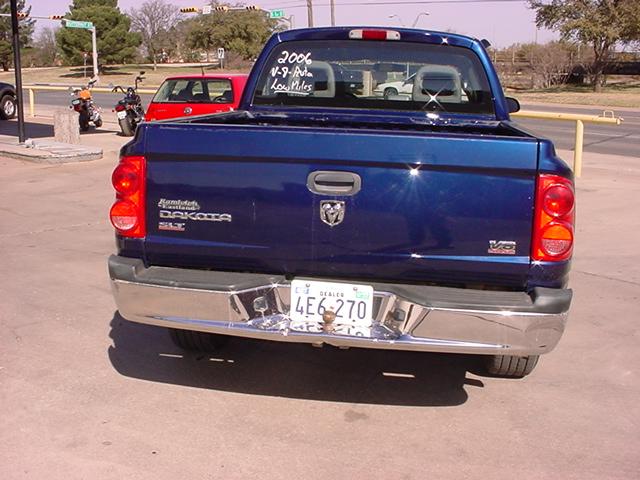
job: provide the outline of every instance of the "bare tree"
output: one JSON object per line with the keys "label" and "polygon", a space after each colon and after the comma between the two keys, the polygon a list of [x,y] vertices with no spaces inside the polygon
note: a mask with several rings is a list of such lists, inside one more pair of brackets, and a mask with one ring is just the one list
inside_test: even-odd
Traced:
{"label": "bare tree", "polygon": [[540,81],[539,85],[545,88],[563,84],[567,82],[569,78],[575,62],[574,60],[576,47],[566,42],[558,41],[554,41],[543,45],[537,44],[526,44],[521,47],[527,57],[528,57],[533,71]]}
{"label": "bare tree", "polygon": [[38,33],[34,42],[34,50],[36,53],[34,59],[37,66],[54,66],[58,56],[56,38],[56,29],[49,27],[44,27]]}
{"label": "bare tree", "polygon": [[132,23],[132,30],[141,34],[142,38],[142,44],[146,51],[147,55],[154,65],[154,70],[156,69],[158,60],[162,54],[175,49],[177,43],[177,39],[175,33],[175,27],[180,18],[179,8],[163,0],[148,0],[141,5],[139,9],[132,9],[129,13]]}

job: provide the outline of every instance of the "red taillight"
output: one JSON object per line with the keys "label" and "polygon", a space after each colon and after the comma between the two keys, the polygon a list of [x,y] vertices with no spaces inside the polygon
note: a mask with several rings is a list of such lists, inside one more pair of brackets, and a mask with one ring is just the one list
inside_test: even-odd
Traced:
{"label": "red taillight", "polygon": [[539,261],[560,261],[570,258],[573,250],[574,230],[574,208],[575,198],[573,184],[571,180],[560,176],[548,174],[542,174],[538,177],[534,217],[534,229],[531,259]]}
{"label": "red taillight", "polygon": [[556,217],[560,217],[565,216],[572,211],[574,202],[574,193],[570,187],[563,183],[556,183],[546,188],[543,199],[543,207],[545,212],[551,216]]}
{"label": "red taillight", "polygon": [[390,30],[372,30],[357,29],[349,31],[349,39],[372,40],[400,40],[400,33],[396,31]]}
{"label": "red taillight", "polygon": [[138,185],[140,180],[137,169],[133,165],[126,163],[122,163],[117,166],[112,175],[112,183],[116,191],[126,196],[134,193],[138,189]]}
{"label": "red taillight", "polygon": [[115,107],[115,111],[124,111],[126,107],[124,105],[120,104]]}
{"label": "red taillight", "polygon": [[110,209],[110,219],[112,224],[121,235],[128,237],[141,238],[146,235],[145,214],[145,174],[146,164],[144,156],[126,156],[121,158],[120,162],[112,174],[112,183],[116,191],[116,201]]}

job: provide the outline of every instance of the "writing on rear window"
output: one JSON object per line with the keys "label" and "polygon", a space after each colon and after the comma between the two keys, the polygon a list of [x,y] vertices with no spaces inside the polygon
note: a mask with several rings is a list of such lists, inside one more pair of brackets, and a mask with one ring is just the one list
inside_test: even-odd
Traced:
{"label": "writing on rear window", "polygon": [[276,61],[277,65],[273,66],[270,71],[272,79],[269,90],[275,93],[284,93],[298,95],[308,95],[312,93],[314,88],[313,78],[313,74],[307,66],[312,64],[311,56],[311,52],[303,53],[291,52],[284,50]]}

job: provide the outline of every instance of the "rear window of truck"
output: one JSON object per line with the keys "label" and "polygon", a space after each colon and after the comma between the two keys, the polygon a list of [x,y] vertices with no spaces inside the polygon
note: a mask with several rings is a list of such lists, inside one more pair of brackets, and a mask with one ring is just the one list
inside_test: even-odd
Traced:
{"label": "rear window of truck", "polygon": [[477,55],[470,49],[447,45],[434,45],[395,41],[316,40],[284,42],[274,48],[261,74],[253,99],[253,105],[290,106],[315,106],[329,108],[356,108],[485,114],[494,114],[492,95],[484,69]]}
{"label": "rear window of truck", "polygon": [[210,80],[192,79],[174,79],[166,80],[161,86],[153,99],[153,102],[162,103],[233,103],[233,92],[231,82],[225,79],[214,79]]}

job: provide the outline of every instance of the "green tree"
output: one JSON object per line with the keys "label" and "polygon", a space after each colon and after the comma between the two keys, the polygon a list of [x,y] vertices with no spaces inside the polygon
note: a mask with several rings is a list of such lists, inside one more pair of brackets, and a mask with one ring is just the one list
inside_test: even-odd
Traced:
{"label": "green tree", "polygon": [[[131,20],[117,8],[117,0],[74,0],[66,17],[71,20],[88,21],[92,22],[96,28],[98,57],[101,64],[125,63],[135,58],[137,49],[141,42],[140,34],[130,32]],[[83,59],[83,52],[92,52],[91,34],[87,29],[61,28],[56,35],[58,46],[65,61],[70,64],[81,64]]]}
{"label": "green tree", "polygon": [[189,24],[186,41],[188,47],[205,51],[208,59],[209,52],[214,48],[222,47],[246,60],[254,58],[258,55],[269,36],[280,27],[278,21],[269,18],[263,10],[253,11],[244,10],[242,5],[234,5],[212,3],[213,6],[226,6],[232,8],[240,8],[237,10],[217,11],[188,20]]}
{"label": "green tree", "polygon": [[[8,71],[9,68],[13,63],[12,30],[10,17],[0,17],[0,64],[4,71]],[[33,33],[35,20],[27,18],[19,21],[20,33],[20,40],[21,48],[29,47]],[[10,0],[0,0],[0,13],[5,14],[10,14]],[[29,14],[32,11],[30,6],[25,9],[25,0],[18,0],[17,5],[19,12],[24,12]]]}
{"label": "green tree", "polygon": [[640,37],[640,15],[638,5],[638,0],[550,0],[529,0],[530,8],[536,10],[536,22],[538,26],[558,30],[564,40],[571,40],[591,46],[593,53],[593,61],[589,68],[592,78],[592,84],[596,92],[600,91],[606,80],[604,69],[612,51],[616,44],[637,41]]}

